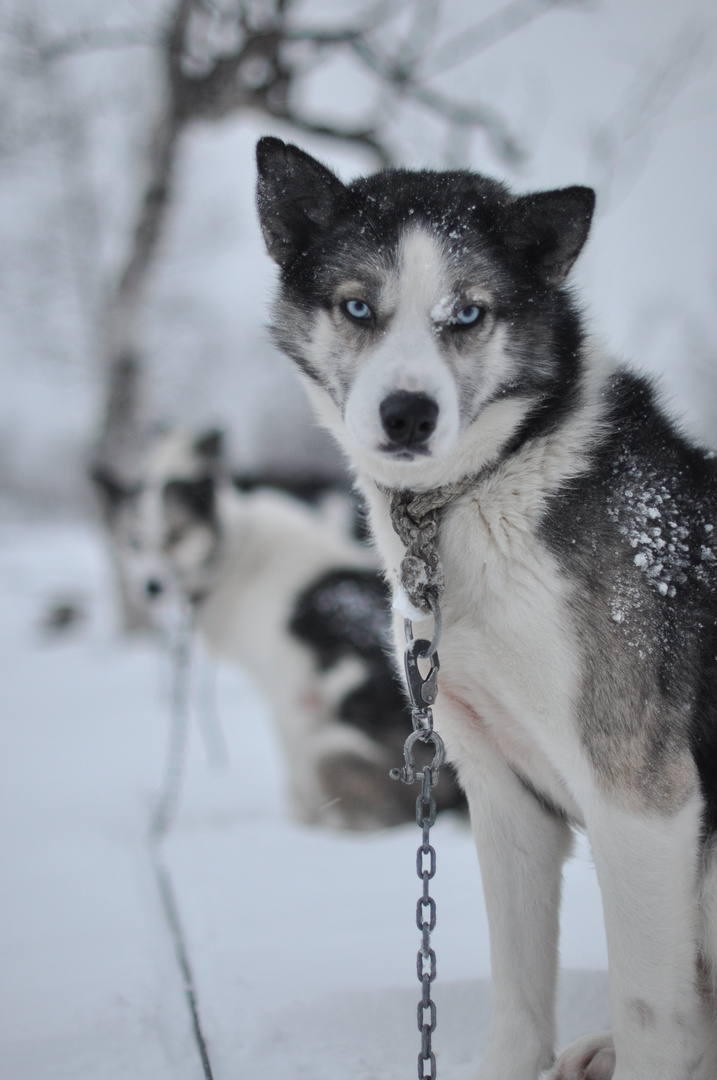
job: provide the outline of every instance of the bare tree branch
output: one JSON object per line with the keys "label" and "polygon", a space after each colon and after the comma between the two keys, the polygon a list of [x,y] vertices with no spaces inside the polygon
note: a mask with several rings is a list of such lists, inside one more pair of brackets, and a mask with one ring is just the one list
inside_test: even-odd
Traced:
{"label": "bare tree branch", "polygon": [[[438,0],[417,0],[414,11],[413,25],[400,42],[397,49],[399,66],[407,73],[413,74],[420,62],[425,52],[430,46],[435,37],[440,4]],[[376,26],[371,23],[367,23],[367,32],[376,37]]]}
{"label": "bare tree branch", "polygon": [[[94,462],[132,470],[131,451],[136,439],[142,373],[139,322],[147,284],[171,199],[177,152],[182,132],[195,120],[215,120],[238,110],[251,110],[287,122],[299,130],[352,143],[372,151],[380,165],[389,164],[389,153],[373,127],[354,128],[311,120],[300,115],[289,100],[294,73],[281,52],[285,39],[281,24],[273,26],[260,19],[260,29],[254,29],[247,8],[238,9],[239,27],[238,47],[229,54],[216,57],[206,64],[188,48],[191,21],[197,10],[197,0],[180,0],[162,40],[168,96],[151,141],[150,167],[127,262],[110,300],[106,318],[105,353],[107,376],[107,403]],[[281,17],[290,0],[280,0],[274,11]],[[133,432],[129,440],[121,433]]]}
{"label": "bare tree branch", "polygon": [[[380,133],[391,110],[387,102],[411,101],[434,113],[453,130],[481,129],[504,162],[514,164],[523,154],[501,114],[487,106],[461,103],[426,85],[425,73],[442,71],[565,0],[515,0],[426,59],[437,17],[438,0],[406,0],[370,5],[354,26],[328,30],[298,27],[291,22],[292,0],[178,0],[167,28],[162,32],[152,25],[84,30],[49,43],[38,43],[38,54],[46,61],[88,50],[154,44],[162,47],[168,96],[152,137],[149,175],[138,213],[129,258],[119,278],[107,318],[107,359],[111,367],[114,358],[135,354],[138,312],[170,199],[178,142],[187,125],[196,120],[213,120],[244,109],[287,122],[298,130],[351,143],[371,151],[381,165],[391,164],[391,154]],[[384,87],[384,103],[378,119],[353,126],[304,116],[291,99],[302,68],[286,46],[303,42],[328,55],[347,47]],[[393,46],[391,55],[382,54],[375,31],[409,6],[414,14],[408,30]]]}
{"label": "bare tree branch", "polygon": [[[177,0],[164,30],[152,25],[83,30],[52,41],[36,43],[38,55],[45,64],[79,52],[152,45],[160,49],[164,65],[166,96],[151,139],[148,173],[125,266],[118,277],[105,317],[106,409],[94,461],[129,470],[141,423],[142,383],[141,314],[171,198],[181,134],[196,120],[212,121],[243,110],[285,122],[298,131],[342,141],[370,151],[381,166],[391,165],[392,155],[383,135],[390,114],[409,101],[435,114],[453,133],[456,146],[460,131],[482,130],[500,159],[512,165],[523,155],[504,118],[489,106],[458,102],[428,85],[425,71],[438,72],[461,61],[468,53],[513,30],[562,0],[514,0],[498,14],[478,24],[470,34],[446,43],[437,55],[430,56],[440,0],[397,0],[369,5],[353,26],[311,28],[294,23],[294,0]],[[375,77],[383,95],[376,115],[354,124],[307,116],[296,102],[295,90],[305,67],[295,47],[304,43],[319,61],[329,59],[346,49]],[[387,31],[391,20],[408,9],[412,16],[406,29],[397,36]],[[377,31],[392,44],[385,53]]]}
{"label": "bare tree branch", "polygon": [[296,26],[287,18],[285,26],[285,35],[288,40],[304,40],[321,44],[344,43],[364,34],[369,30],[375,30],[385,26],[403,10],[416,3],[416,0],[377,0],[377,2],[367,7],[353,25],[338,29],[328,30],[320,26]]}
{"label": "bare tree branch", "polygon": [[433,53],[422,70],[422,77],[427,80],[452,69],[483,51],[540,17],[553,8],[584,5],[586,0],[515,0],[447,41]]}
{"label": "bare tree branch", "polygon": [[638,72],[628,93],[610,118],[599,125],[593,132],[590,140],[592,184],[598,189],[603,209],[613,198],[618,181],[622,181],[622,197],[633,186],[648,158],[656,124],[663,120],[677,97],[696,76],[701,66],[711,63],[711,49],[706,49],[707,43],[703,29],[695,26],[685,26],[672,43],[666,54],[647,64]]}
{"label": "bare tree branch", "polygon": [[333,139],[347,141],[370,150],[376,157],[382,167],[390,167],[394,162],[392,155],[373,129],[362,130],[343,128],[337,125],[324,125],[310,121],[299,116],[293,109],[288,108],[284,110],[276,110],[272,113],[274,117],[285,121],[301,131]]}
{"label": "bare tree branch", "polygon": [[[385,57],[374,43],[376,29],[408,4],[372,4],[359,25],[329,31],[294,28],[284,22],[292,0],[279,0],[263,9],[262,18],[254,20],[246,3],[238,5],[237,16],[245,37],[240,48],[228,54],[214,57],[205,71],[192,71],[187,49],[189,22],[198,9],[210,14],[220,10],[208,0],[180,0],[168,31],[163,34],[155,28],[135,27],[86,30],[40,47],[41,56],[50,60],[79,51],[163,44],[175,120],[180,127],[194,119],[217,119],[243,107],[294,123],[301,130],[356,143],[372,150],[382,164],[389,161],[388,149],[379,142],[374,123],[356,130],[301,118],[289,105],[290,91],[301,71],[286,58],[285,43],[305,42],[324,52],[346,45],[385,84],[388,91],[422,105],[451,125],[483,129],[496,154],[511,166],[525,155],[497,110],[456,102],[426,85],[426,79],[452,67],[552,8],[567,3],[581,3],[585,0],[516,0],[460,36],[444,44],[439,51],[422,64],[438,12],[437,0],[417,0],[412,29],[397,46],[395,57]],[[414,74],[422,66],[422,76]]]}
{"label": "bare tree branch", "polygon": [[377,73],[387,83],[394,87],[397,95],[418,102],[444,119],[450,124],[482,129],[498,156],[508,164],[513,165],[522,160],[525,154],[515,138],[510,133],[504,120],[497,112],[486,107],[466,105],[453,101],[438,91],[432,90],[415,79],[409,71],[387,59],[382,58],[376,50],[362,37],[356,37],[349,44],[369,68]]}
{"label": "bare tree branch", "polygon": [[[459,131],[482,130],[498,156],[511,165],[524,155],[501,114],[487,106],[462,103],[429,86],[418,72],[428,64],[426,53],[434,36],[439,0],[398,0],[394,3],[371,5],[353,27],[312,29],[292,24],[293,0],[178,0],[166,29],[134,27],[77,33],[44,47],[44,57],[55,58],[88,49],[126,47],[158,42],[162,50],[168,93],[152,139],[149,174],[139,209],[127,263],[119,277],[107,312],[105,341],[109,400],[98,455],[116,457],[116,424],[109,418],[123,414],[139,400],[140,312],[171,197],[178,143],[186,127],[195,120],[214,120],[247,109],[287,123],[300,131],[348,142],[369,150],[383,167],[391,164],[391,153],[382,136],[390,111],[407,100],[430,111],[453,131],[456,146]],[[294,102],[293,90],[301,74],[301,65],[289,47],[303,42],[327,58],[346,48],[377,78],[385,97],[377,118],[353,125],[306,116]],[[564,0],[514,0],[498,14],[479,23],[467,36],[448,42],[432,60],[432,71],[443,70],[473,51],[509,32]],[[409,6],[413,15],[408,29],[393,43],[390,55],[382,52],[376,31]],[[132,396],[126,393],[128,372],[134,387]]]}
{"label": "bare tree branch", "polygon": [[38,45],[38,53],[43,60],[52,61],[67,56],[96,51],[141,46],[156,47],[160,41],[160,31],[143,25],[111,28],[93,28],[82,31]]}

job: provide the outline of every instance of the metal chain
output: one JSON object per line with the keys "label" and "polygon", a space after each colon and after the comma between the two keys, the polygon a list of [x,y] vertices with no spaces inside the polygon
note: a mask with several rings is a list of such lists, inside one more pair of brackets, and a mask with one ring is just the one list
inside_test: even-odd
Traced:
{"label": "metal chain", "polygon": [[[392,526],[405,548],[405,555],[400,565],[398,577],[398,597],[409,606],[422,615],[434,615],[434,633],[432,641],[414,638],[411,619],[405,618],[406,648],[404,658],[407,685],[411,704],[413,730],[404,743],[404,768],[391,770],[391,777],[410,784],[421,775],[423,784],[416,806],[416,819],[422,830],[422,842],[417,854],[417,873],[423,884],[423,892],[417,906],[417,924],[423,935],[417,961],[417,973],[422,986],[422,996],[418,1006],[418,1026],[421,1033],[421,1051],[418,1058],[418,1080],[433,1080],[437,1076],[435,1055],[432,1049],[432,1035],[436,1026],[436,1007],[431,998],[431,984],[436,976],[436,957],[431,945],[431,936],[436,920],[435,902],[429,894],[429,883],[436,872],[436,854],[430,843],[430,829],[436,818],[436,806],[430,790],[437,783],[439,770],[445,759],[443,739],[433,730],[432,706],[436,700],[439,663],[437,649],[443,627],[439,602],[446,582],[438,548],[439,530],[443,511],[449,504],[475,487],[481,474],[465,477],[454,483],[420,493],[405,489],[392,490],[377,485],[387,499]],[[416,741],[434,745],[434,756],[431,764],[416,770],[413,752]],[[430,662],[427,676],[422,675],[417,662],[421,658]]]}
{"label": "metal chain", "polygon": [[[439,663],[437,649],[441,628],[440,610],[437,601],[430,597],[429,602],[434,616],[435,628],[433,641],[414,637],[411,620],[404,620],[407,643],[404,658],[407,685],[410,700],[413,730],[404,744],[404,767],[391,770],[391,777],[409,784],[422,777],[422,789],[416,801],[416,820],[422,831],[422,842],[417,851],[416,864],[417,874],[424,886],[416,908],[416,922],[422,936],[417,958],[417,975],[422,987],[422,994],[417,1009],[417,1021],[421,1039],[417,1073],[419,1080],[435,1080],[437,1073],[436,1057],[432,1047],[432,1036],[436,1026],[436,1006],[431,996],[431,985],[436,977],[436,956],[431,944],[431,934],[436,924],[436,904],[429,891],[429,884],[436,871],[436,853],[430,842],[430,829],[436,818],[436,804],[431,792],[438,780],[439,770],[445,759],[445,748],[440,735],[433,730],[432,705],[436,700]],[[430,764],[416,770],[414,747],[417,742],[434,745],[434,756]],[[417,661],[422,658],[429,661],[429,671],[424,677]]]}
{"label": "metal chain", "polygon": [[[437,1076],[435,1054],[432,1048],[432,1034],[435,1029],[437,1020],[435,1004],[431,997],[431,984],[436,976],[436,955],[431,946],[431,933],[436,923],[436,903],[429,893],[429,882],[436,872],[436,853],[429,841],[430,826],[435,822],[436,810],[435,800],[431,794],[432,778],[432,769],[424,768],[422,790],[417,800],[416,811],[417,822],[422,829],[422,843],[418,850],[416,864],[418,877],[423,880],[423,893],[417,904],[416,915],[417,926],[422,933],[422,943],[417,955],[417,976],[422,985],[422,995],[417,1008],[417,1023],[421,1038],[421,1050],[418,1057],[418,1076],[420,1080],[426,1077],[433,1079]],[[428,856],[428,867],[425,861]]]}

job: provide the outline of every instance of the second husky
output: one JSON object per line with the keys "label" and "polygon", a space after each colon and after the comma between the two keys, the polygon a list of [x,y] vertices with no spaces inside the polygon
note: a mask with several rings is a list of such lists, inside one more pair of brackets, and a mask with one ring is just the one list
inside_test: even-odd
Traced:
{"label": "second husky", "polygon": [[[106,474],[95,476],[115,521],[114,534],[129,594],[159,625],[174,618],[178,604],[192,611],[194,624],[210,653],[246,668],[268,699],[283,749],[292,810],[299,820],[342,828],[377,829],[415,818],[415,795],[390,781],[389,772],[411,727],[404,694],[386,653],[389,631],[387,591],[368,547],[351,540],[344,527],[351,514],[344,497],[344,515],[333,493],[334,504],[320,510],[268,483],[233,479],[223,461],[221,434],[214,431],[198,436],[172,429],[157,433],[148,445],[139,482],[129,488]],[[440,809],[463,806],[463,797],[447,774],[437,796]]]}

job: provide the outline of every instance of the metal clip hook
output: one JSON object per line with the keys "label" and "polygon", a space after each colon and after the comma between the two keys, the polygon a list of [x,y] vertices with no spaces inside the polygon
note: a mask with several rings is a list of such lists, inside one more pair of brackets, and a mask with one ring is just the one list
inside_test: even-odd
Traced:
{"label": "metal clip hook", "polygon": [[[429,654],[431,643],[425,639],[411,639],[408,643],[405,651],[404,658],[406,677],[410,696],[414,708],[421,710],[435,702],[437,694],[437,675],[439,668],[439,662],[437,653]],[[430,659],[430,669],[426,677],[421,674],[418,664],[419,657]]]}

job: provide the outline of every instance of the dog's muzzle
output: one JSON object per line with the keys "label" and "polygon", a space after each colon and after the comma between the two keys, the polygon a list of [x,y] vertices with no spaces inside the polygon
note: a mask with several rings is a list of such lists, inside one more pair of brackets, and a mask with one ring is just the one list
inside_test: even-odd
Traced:
{"label": "dog's muzzle", "polygon": [[163,583],[158,578],[153,578],[148,580],[147,580],[144,587],[147,597],[153,600],[161,596],[164,591]]}
{"label": "dog's muzzle", "polygon": [[388,449],[393,451],[408,450],[418,451],[425,447],[437,427],[439,409],[437,403],[425,394],[405,391],[396,391],[383,400],[379,409],[380,419],[385,433],[389,441]]}

